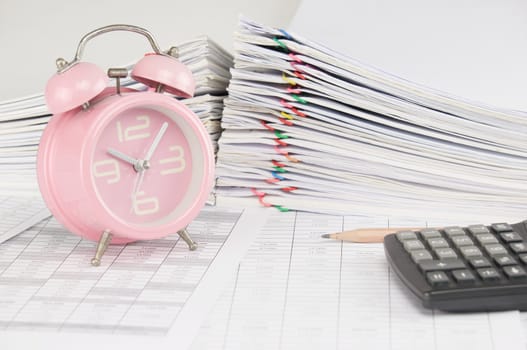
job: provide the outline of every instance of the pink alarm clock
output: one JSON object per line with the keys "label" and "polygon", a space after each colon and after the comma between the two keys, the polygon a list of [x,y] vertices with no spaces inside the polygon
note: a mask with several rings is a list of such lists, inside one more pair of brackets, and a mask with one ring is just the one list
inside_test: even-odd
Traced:
{"label": "pink alarm clock", "polygon": [[[162,53],[151,34],[143,28],[127,25],[111,25],[90,32],[81,39],[74,60],[68,63],[63,59],[57,59],[58,72],[47,82],[45,96],[49,110],[53,115],[42,136],[37,157],[37,168],[39,187],[46,204],[56,219],[72,232],[87,239],[98,241],[96,252],[91,264],[98,266],[109,243],[121,244],[133,241],[159,238],[177,232],[193,251],[196,247],[185,228],[196,217],[209,195],[214,179],[214,154],[209,135],[198,117],[183,104],[169,94],[184,97],[193,97],[195,86],[191,71],[175,58],[175,50],[170,50],[168,54]],[[148,39],[155,53],[146,55],[136,64],[131,73],[133,79],[150,87],[150,92],[120,87],[120,79],[128,75],[125,68],[111,68],[106,75],[97,65],[80,61],[85,44],[94,37],[110,31],[128,31],[141,34]],[[115,87],[107,87],[109,78],[116,78]]]}

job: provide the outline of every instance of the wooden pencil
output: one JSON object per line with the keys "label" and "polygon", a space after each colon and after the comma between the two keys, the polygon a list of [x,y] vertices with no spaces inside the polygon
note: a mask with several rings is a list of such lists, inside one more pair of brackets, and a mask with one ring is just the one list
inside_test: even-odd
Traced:
{"label": "wooden pencil", "polygon": [[400,231],[413,231],[422,229],[423,228],[409,227],[401,227],[397,228],[370,228],[356,229],[339,233],[325,234],[320,237],[325,238],[347,241],[359,243],[381,243],[386,235]]}

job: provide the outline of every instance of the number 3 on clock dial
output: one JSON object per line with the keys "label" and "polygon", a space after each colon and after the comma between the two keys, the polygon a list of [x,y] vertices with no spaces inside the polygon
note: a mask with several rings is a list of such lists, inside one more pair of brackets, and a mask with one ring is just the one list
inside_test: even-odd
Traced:
{"label": "number 3 on clock dial", "polygon": [[[143,111],[138,108],[133,116],[128,113],[123,113],[110,122],[101,134],[94,152],[92,167],[92,173],[98,196],[113,213],[123,219],[133,222],[141,222],[161,219],[175,210],[175,206],[180,203],[191,181],[192,159],[189,145],[181,129],[173,119],[160,112],[153,110]],[[144,161],[148,151],[153,147],[154,151],[147,167],[136,169],[132,163]],[[124,156],[125,160],[108,153],[111,149]],[[152,145],[158,141],[158,145]]]}

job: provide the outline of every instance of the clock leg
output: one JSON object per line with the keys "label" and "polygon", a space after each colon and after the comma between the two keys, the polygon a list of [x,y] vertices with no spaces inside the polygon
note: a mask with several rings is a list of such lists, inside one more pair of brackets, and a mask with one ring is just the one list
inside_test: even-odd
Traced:
{"label": "clock leg", "polygon": [[102,234],[97,245],[95,257],[91,260],[91,264],[94,266],[99,266],[101,263],[101,259],[105,252],[112,238],[112,236],[109,230],[105,230]]}
{"label": "clock leg", "polygon": [[192,240],[186,228],[177,232],[180,237],[188,244],[190,250],[192,251],[197,249],[197,243]]}

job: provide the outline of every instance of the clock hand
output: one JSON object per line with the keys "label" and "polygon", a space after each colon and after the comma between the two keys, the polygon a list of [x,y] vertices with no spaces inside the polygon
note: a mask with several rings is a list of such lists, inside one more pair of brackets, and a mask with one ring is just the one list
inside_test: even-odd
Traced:
{"label": "clock hand", "polygon": [[148,150],[146,155],[144,159],[145,161],[149,161],[160,142],[166,131],[168,127],[168,123],[166,121],[161,127],[159,131],[155,137],[152,144]]}
{"label": "clock hand", "polygon": [[111,148],[108,148],[107,153],[134,166],[135,168],[139,162],[139,160],[131,157],[121,152]]}
{"label": "clock hand", "polygon": [[[160,142],[166,131],[168,127],[168,123],[166,122],[162,124],[162,125],[159,131],[155,137],[152,143],[145,156],[144,160],[138,160],[134,168],[139,171],[140,173],[139,177],[136,181],[132,194],[133,197],[137,196],[140,187],[143,181],[145,174],[145,170],[150,167],[149,161]],[[140,169],[138,170],[138,164],[141,164]]]}
{"label": "clock hand", "polygon": [[145,175],[145,171],[141,171],[138,178],[137,177],[136,181],[134,185],[134,188],[132,192],[132,201],[134,201],[137,196],[141,185],[143,181]]}

